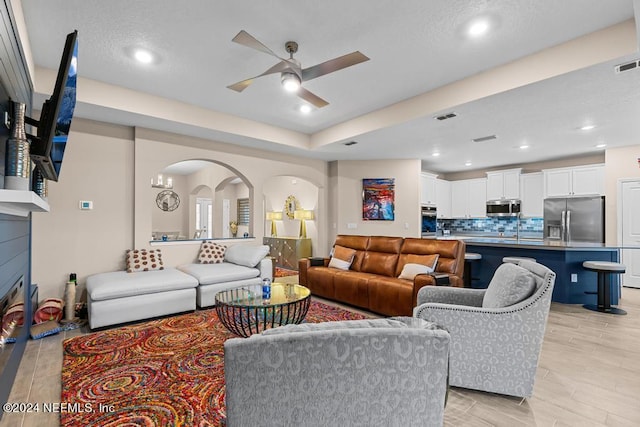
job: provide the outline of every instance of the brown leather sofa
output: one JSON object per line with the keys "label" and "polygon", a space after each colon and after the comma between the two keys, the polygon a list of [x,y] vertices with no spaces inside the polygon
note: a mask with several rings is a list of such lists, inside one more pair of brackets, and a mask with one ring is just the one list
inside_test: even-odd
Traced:
{"label": "brown leather sofa", "polygon": [[299,283],[311,290],[312,294],[366,309],[373,312],[389,316],[405,315],[410,316],[415,306],[419,289],[425,286],[436,285],[436,279],[433,275],[418,274],[413,281],[398,278],[406,263],[419,263],[421,258],[439,253],[436,272],[448,275],[450,286],[463,287],[464,258],[465,246],[464,241],[374,236],[338,235],[334,244],[357,251],[348,271],[328,267],[329,258],[324,259],[323,266],[311,266],[310,258],[299,259]]}

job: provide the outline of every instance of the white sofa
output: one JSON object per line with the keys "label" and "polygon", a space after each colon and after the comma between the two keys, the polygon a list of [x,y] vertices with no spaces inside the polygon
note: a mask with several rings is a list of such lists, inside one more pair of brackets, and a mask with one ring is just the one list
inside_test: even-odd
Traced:
{"label": "white sofa", "polygon": [[220,263],[206,264],[195,263],[178,266],[178,269],[196,278],[199,284],[196,290],[196,300],[198,307],[206,307],[215,305],[215,296],[218,292],[228,289],[244,286],[261,284],[264,278],[272,279],[272,258],[266,258],[269,252],[269,247],[265,245],[256,246],[248,245],[234,245],[227,248],[224,257],[224,261]]}
{"label": "white sofa", "polygon": [[234,245],[227,248],[222,262],[214,264],[188,264],[175,268],[130,273],[123,271],[101,273],[89,276],[86,281],[89,322],[90,329],[171,314],[196,310],[196,302],[199,307],[215,305],[215,295],[220,291],[242,286],[261,284],[264,278],[272,279],[272,259],[266,257],[270,248],[265,245]]}
{"label": "white sofa", "polygon": [[86,281],[87,297],[87,305],[89,317],[89,325],[91,329],[121,323],[145,319],[170,314],[195,310],[197,279],[174,268],[166,268],[162,270],[129,273],[122,271],[102,273],[89,276]]}

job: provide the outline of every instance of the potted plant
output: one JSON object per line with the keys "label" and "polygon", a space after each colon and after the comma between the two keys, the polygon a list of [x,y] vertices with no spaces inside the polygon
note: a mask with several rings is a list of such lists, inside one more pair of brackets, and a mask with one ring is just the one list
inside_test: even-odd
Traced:
{"label": "potted plant", "polygon": [[236,221],[230,221],[230,225],[229,223],[231,233],[233,237],[236,237],[238,230],[238,225]]}

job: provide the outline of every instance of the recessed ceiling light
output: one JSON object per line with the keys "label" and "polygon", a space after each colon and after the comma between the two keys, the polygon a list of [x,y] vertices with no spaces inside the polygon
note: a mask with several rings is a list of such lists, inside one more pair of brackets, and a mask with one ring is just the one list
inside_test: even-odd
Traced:
{"label": "recessed ceiling light", "polygon": [[470,161],[468,161],[463,165],[467,166],[467,167],[472,165],[472,162]]}
{"label": "recessed ceiling light", "polygon": [[134,57],[137,61],[141,63],[146,64],[152,63],[154,58],[152,54],[149,51],[141,49],[137,49],[134,53]]}
{"label": "recessed ceiling light", "polygon": [[586,125],[581,127],[580,126],[580,130],[586,131],[591,130],[595,128],[595,125]]}
{"label": "recessed ceiling light", "polygon": [[608,145],[604,143],[599,143],[601,144],[596,145],[596,148],[600,148],[598,149],[604,148]]}
{"label": "recessed ceiling light", "polygon": [[484,35],[489,29],[489,22],[485,20],[480,20],[475,22],[470,26],[468,30],[468,34],[472,37],[478,37]]}
{"label": "recessed ceiling light", "polygon": [[304,114],[308,114],[310,113],[312,109],[311,108],[308,104],[303,104],[299,107],[299,111]]}
{"label": "recessed ceiling light", "polygon": [[525,149],[529,148],[529,145],[526,144],[522,144],[519,148],[524,150]]}
{"label": "recessed ceiling light", "polygon": [[432,153],[433,158],[434,157],[436,157],[440,156],[440,153],[439,152],[436,152]]}

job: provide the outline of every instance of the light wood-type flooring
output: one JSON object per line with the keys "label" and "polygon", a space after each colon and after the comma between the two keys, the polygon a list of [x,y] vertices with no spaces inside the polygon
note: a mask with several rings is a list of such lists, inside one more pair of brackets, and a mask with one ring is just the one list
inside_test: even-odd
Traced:
{"label": "light wood-type flooring", "polygon": [[[445,414],[445,426],[640,426],[640,289],[624,288],[620,307],[628,311],[627,316],[616,316],[589,311],[577,305],[552,304],[535,384],[534,395],[526,400],[458,388],[451,388]],[[28,342],[9,400],[13,402],[59,402],[61,386],[60,381],[63,339],[87,332],[77,330]],[[59,425],[57,414],[5,414],[0,422],[0,426],[32,426],[42,427]],[[280,281],[296,281],[297,275]]]}

